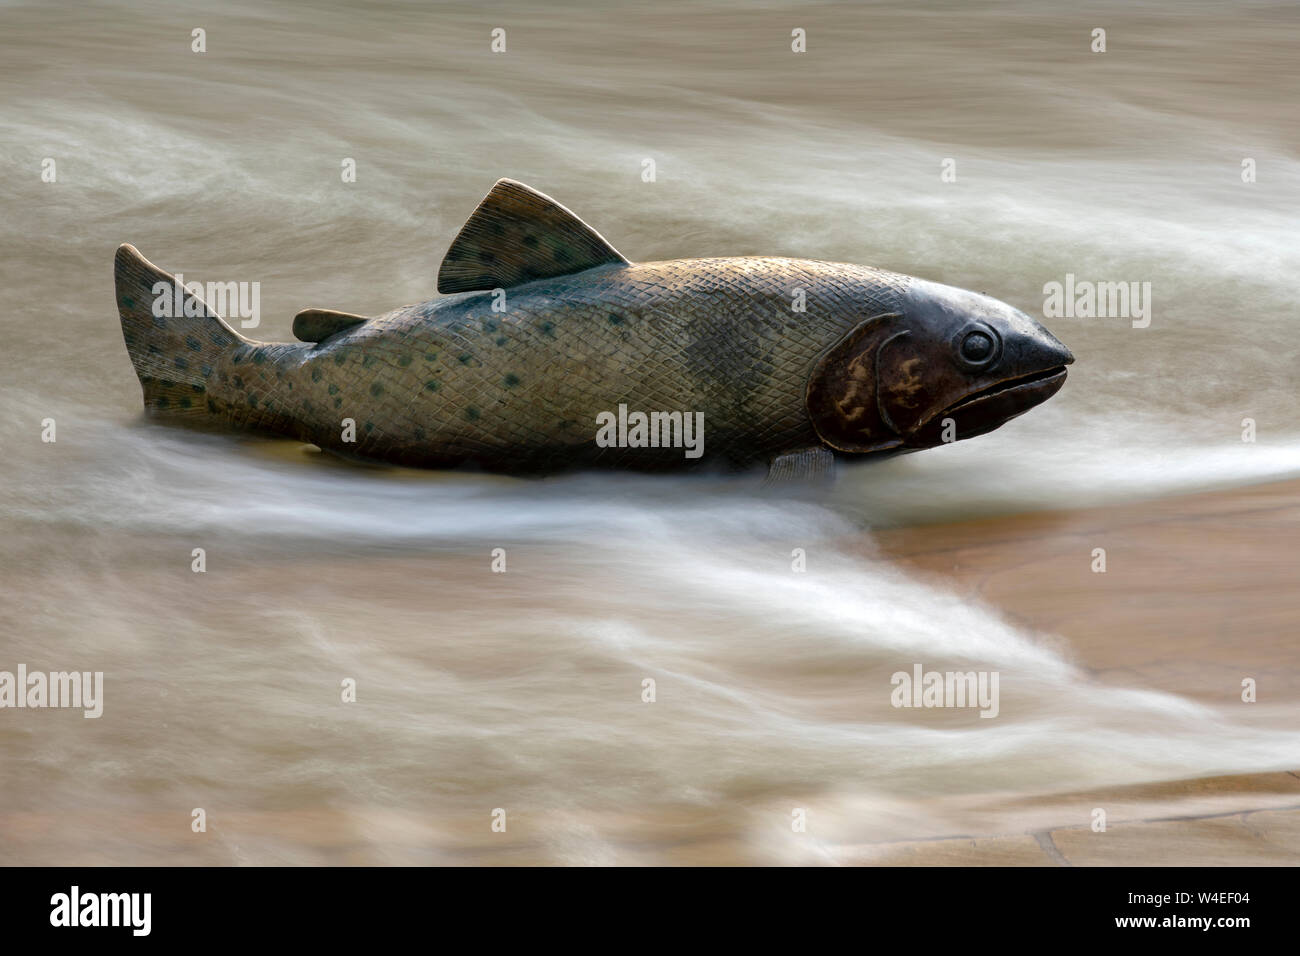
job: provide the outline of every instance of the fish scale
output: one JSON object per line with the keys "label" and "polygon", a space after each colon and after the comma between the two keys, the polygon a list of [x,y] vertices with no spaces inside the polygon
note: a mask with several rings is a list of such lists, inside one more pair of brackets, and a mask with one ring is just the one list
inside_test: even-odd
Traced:
{"label": "fish scale", "polygon": [[[564,280],[543,280],[508,292],[506,313],[490,312],[491,295],[471,293],[388,313],[318,345],[245,345],[216,369],[217,386],[208,392],[226,406],[232,422],[284,433],[335,451],[412,464],[448,466],[470,461],[487,468],[546,468],[583,461],[621,466],[686,463],[680,449],[595,448],[596,415],[625,403],[630,410],[704,412],[708,454],[740,466],[816,442],[803,407],[805,386],[818,355],[873,311],[889,311],[907,278],[862,267],[787,259],[700,259],[636,264]],[[791,308],[794,288],[806,289],[807,312]],[[356,421],[356,444],[342,441],[345,417]],[[858,273],[853,296],[844,288],[843,271]],[[878,290],[873,302],[861,301],[863,283]]]}

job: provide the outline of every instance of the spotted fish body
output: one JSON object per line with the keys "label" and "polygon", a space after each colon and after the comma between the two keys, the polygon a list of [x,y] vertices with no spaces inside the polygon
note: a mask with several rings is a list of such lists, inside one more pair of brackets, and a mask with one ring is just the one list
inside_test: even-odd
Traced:
{"label": "spotted fish body", "polygon": [[[836,447],[809,401],[809,387],[830,352],[882,318],[906,313],[917,279],[861,266],[794,259],[748,257],[629,263],[571,213],[521,185],[502,180],[461,232],[440,272],[439,289],[453,294],[368,319],[314,310],[299,315],[294,332],[317,341],[290,344],[249,342],[197,301],[187,303],[196,316],[154,316],[147,290],[172,280],[125,245],[117,253],[117,288],[126,342],[142,382],[147,407],[163,414],[202,416],[291,436],[343,454],[430,468],[472,465],[497,471],[544,472],[576,467],[667,469],[710,463],[739,467],[814,448]],[[622,405],[631,411],[704,413],[704,456],[691,460],[680,447],[600,447],[597,417]]]}

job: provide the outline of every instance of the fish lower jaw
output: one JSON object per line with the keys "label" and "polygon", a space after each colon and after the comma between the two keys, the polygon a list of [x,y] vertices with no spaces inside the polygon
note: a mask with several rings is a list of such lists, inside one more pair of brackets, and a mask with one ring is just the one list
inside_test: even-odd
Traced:
{"label": "fish lower jaw", "polygon": [[1037,406],[1053,396],[1063,385],[1068,373],[1065,366],[1057,366],[1003,381],[971,394],[928,418],[914,429],[910,438],[919,438],[937,430],[949,419],[956,421],[959,437],[971,437],[993,430],[1003,423]]}

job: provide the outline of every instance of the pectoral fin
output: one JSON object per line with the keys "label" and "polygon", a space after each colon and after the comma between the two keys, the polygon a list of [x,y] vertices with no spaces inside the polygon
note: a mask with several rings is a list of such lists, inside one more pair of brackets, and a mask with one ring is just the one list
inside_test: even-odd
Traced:
{"label": "pectoral fin", "polygon": [[783,454],[772,460],[764,485],[792,483],[828,483],[833,480],[835,473],[835,463],[834,454],[825,446],[815,446]]}
{"label": "pectoral fin", "polygon": [[295,316],[293,323],[293,334],[300,341],[312,343],[320,342],[333,335],[368,321],[366,317],[332,310],[316,309],[308,309],[300,312]]}

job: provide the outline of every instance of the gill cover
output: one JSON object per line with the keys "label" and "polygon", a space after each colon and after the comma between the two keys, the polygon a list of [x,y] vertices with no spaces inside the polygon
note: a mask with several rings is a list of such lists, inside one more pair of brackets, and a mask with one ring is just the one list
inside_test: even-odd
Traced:
{"label": "gill cover", "polygon": [[922,384],[920,362],[906,358],[902,350],[893,347],[911,335],[899,313],[884,313],[864,320],[824,354],[815,365],[807,386],[806,407],[815,431],[827,446],[842,452],[861,453],[890,450],[902,446],[903,438],[881,401],[881,382],[891,382],[891,390],[905,404],[916,404]]}

